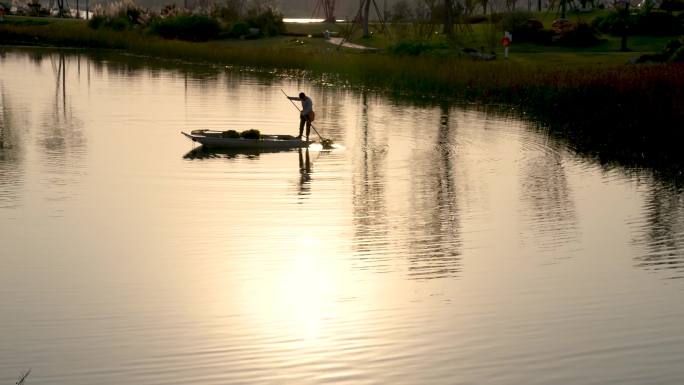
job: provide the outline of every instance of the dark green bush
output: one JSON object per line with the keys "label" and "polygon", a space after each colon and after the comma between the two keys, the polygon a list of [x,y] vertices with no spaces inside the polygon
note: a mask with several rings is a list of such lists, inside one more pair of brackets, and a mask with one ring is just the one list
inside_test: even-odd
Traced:
{"label": "dark green bush", "polygon": [[581,47],[589,46],[597,44],[600,40],[597,36],[595,29],[593,27],[586,23],[581,22],[576,24],[573,28],[564,33],[557,41],[558,44],[566,46]]}
{"label": "dark green bush", "polygon": [[[501,29],[513,33],[518,29],[527,27],[527,22],[533,17],[532,13],[524,11],[516,11],[504,14],[498,23],[498,24]],[[518,40],[518,36],[514,35],[514,39]]]}
{"label": "dark green bush", "polygon": [[519,11],[505,14],[499,23],[499,26],[502,30],[511,32],[516,42],[535,42],[542,43],[546,40],[546,34],[542,33],[543,25],[541,21],[531,18],[532,14],[527,12]]}
{"label": "dark green bush", "polygon": [[117,17],[111,18],[101,15],[97,15],[92,17],[88,22],[88,26],[93,29],[103,28],[110,28],[116,31],[122,31],[129,28],[132,25],[128,18],[121,17]]}
{"label": "dark green bush", "polygon": [[426,53],[432,52],[449,48],[446,43],[439,42],[439,43],[424,41],[403,41],[389,47],[389,52],[390,52],[396,55],[407,56],[417,56]]}
{"label": "dark green bush", "polygon": [[684,62],[684,36],[683,38],[672,40],[667,43],[665,48],[662,54],[665,61],[674,62]]}
{"label": "dark green bush", "polygon": [[466,24],[477,24],[485,22],[489,20],[489,17],[485,15],[469,15],[471,16],[466,16],[465,15],[464,20]]}
{"label": "dark green bush", "polygon": [[110,28],[117,31],[122,31],[130,27],[131,25],[129,19],[120,17],[115,17],[117,18],[107,19],[103,25],[105,27]]}
{"label": "dark green bush", "polygon": [[635,16],[629,16],[626,21],[621,13],[617,12],[612,12],[605,16],[600,16],[593,20],[592,25],[595,28],[600,32],[607,33],[614,35],[618,35],[622,33],[626,24],[629,30],[635,30],[637,21]]}
{"label": "dark green bush", "polygon": [[210,15],[213,17],[222,19],[223,21],[230,22],[235,21],[239,19],[242,13],[243,2],[239,0],[225,0],[222,4],[216,3],[211,7]]}
{"label": "dark green bush", "polygon": [[214,19],[206,16],[190,15],[179,15],[156,20],[151,25],[151,32],[160,36],[166,39],[175,39],[191,41],[205,41],[216,38],[220,31],[220,24]]}
{"label": "dark green bush", "polygon": [[679,12],[684,11],[684,0],[663,0],[660,5],[659,9],[669,12]]}
{"label": "dark green bush", "polygon": [[499,13],[491,13],[489,16],[490,23],[491,22],[493,23],[497,23],[501,22],[504,17],[505,14]]}
{"label": "dark green bush", "polygon": [[628,28],[629,34],[652,36],[668,36],[680,34],[684,32],[681,15],[675,16],[667,12],[655,11],[642,12],[630,15],[626,21],[621,13],[617,12],[613,12],[605,16],[596,18],[592,24],[597,30],[614,35],[618,35],[622,34],[625,24]]}
{"label": "dark green bush", "polygon": [[533,19],[529,19],[526,23],[518,26],[511,32],[517,41],[542,42],[544,39],[541,33],[543,29],[543,24],[539,20]]}
{"label": "dark green bush", "polygon": [[670,62],[675,62],[679,63],[684,62],[684,45],[678,48],[668,60]]}
{"label": "dark green bush", "polygon": [[283,15],[276,11],[270,8],[262,9],[253,8],[253,9],[248,10],[246,21],[250,28],[258,28],[261,34],[268,36],[275,36],[285,32],[285,25],[283,21]]}
{"label": "dark green bush", "polygon": [[100,15],[96,15],[91,18],[88,22],[88,26],[93,29],[98,29],[103,27],[112,29],[118,31],[122,31],[128,28],[132,25],[128,18],[123,17],[119,17],[109,18],[105,16]]}
{"label": "dark green bush", "polygon": [[247,139],[260,139],[261,137],[260,131],[256,129],[251,129],[241,132],[240,135],[241,137]]}
{"label": "dark green bush", "polygon": [[555,34],[554,30],[550,29],[541,29],[536,32],[536,33],[534,37],[534,41],[535,43],[544,44],[550,44],[553,42],[553,38]]}
{"label": "dark green bush", "polygon": [[141,24],[141,17],[143,13],[143,9],[136,7],[127,7],[125,11],[125,14],[129,21],[133,24]]}
{"label": "dark green bush", "polygon": [[230,31],[230,36],[238,38],[245,35],[249,34],[249,26],[246,22],[242,21],[239,21],[234,24],[233,25]]}
{"label": "dark green bush", "polygon": [[635,34],[654,36],[669,36],[678,34],[682,32],[681,21],[678,21],[676,17],[669,13],[660,11],[652,11],[654,12],[640,13],[637,18]]}
{"label": "dark green bush", "polygon": [[684,61],[684,38],[669,41],[666,45],[664,50],[661,52],[653,54],[646,54],[642,55],[637,59],[636,63],[652,63],[675,62],[680,62]]}
{"label": "dark green bush", "polygon": [[94,15],[88,22],[88,26],[93,29],[98,29],[103,25],[106,20],[105,16],[99,15]]}

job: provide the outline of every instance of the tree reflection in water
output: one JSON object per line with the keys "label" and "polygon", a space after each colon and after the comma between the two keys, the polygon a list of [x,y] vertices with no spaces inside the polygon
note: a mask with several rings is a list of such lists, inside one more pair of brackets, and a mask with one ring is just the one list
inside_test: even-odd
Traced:
{"label": "tree reflection in water", "polygon": [[4,84],[0,81],[0,209],[14,207],[20,204],[20,192],[23,188],[24,176],[23,165],[24,159],[22,139],[21,135],[22,131],[15,129],[15,119],[10,101],[9,94],[5,89]]}
{"label": "tree reflection in water", "polygon": [[648,191],[644,208],[645,212],[640,234],[635,243],[645,246],[645,254],[636,258],[636,265],[650,271],[656,271],[664,274],[669,278],[684,278],[684,228],[684,193],[682,189],[667,183],[656,181],[653,187]]}
{"label": "tree reflection in water", "polygon": [[450,119],[451,107],[443,102],[439,107],[439,124],[437,132],[434,155],[426,159],[430,162],[425,164],[419,162],[414,172],[415,181],[422,191],[413,195],[413,203],[410,236],[410,277],[420,279],[427,279],[457,276],[462,271],[461,256],[462,241],[460,234],[460,213],[455,173],[455,160],[458,156],[458,149],[454,140],[456,131],[456,123]]}

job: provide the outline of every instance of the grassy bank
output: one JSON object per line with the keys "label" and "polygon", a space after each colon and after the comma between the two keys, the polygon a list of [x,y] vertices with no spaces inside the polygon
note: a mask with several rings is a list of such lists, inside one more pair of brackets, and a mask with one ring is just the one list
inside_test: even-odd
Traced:
{"label": "grassy bank", "polygon": [[[7,43],[124,50],[136,54],[188,61],[284,70],[311,80],[355,84],[404,95],[463,99],[476,102],[512,104],[546,121],[558,122],[554,127],[588,137],[594,135],[599,140],[625,143],[625,151],[638,152],[639,143],[646,143],[657,152],[663,148],[677,152],[673,145],[683,140],[684,114],[684,66],[680,64],[638,65],[616,64],[608,59],[601,62],[576,60],[566,64],[561,60],[548,60],[548,52],[543,59],[479,62],[457,57],[417,57],[338,50],[321,39],[305,41],[299,38],[283,37],[250,41],[220,41],[193,43],[163,39],[132,30],[118,32],[106,29],[91,30],[82,21],[59,21],[46,24],[17,23],[0,25],[0,42]],[[574,52],[574,55],[590,55],[585,52]]]}

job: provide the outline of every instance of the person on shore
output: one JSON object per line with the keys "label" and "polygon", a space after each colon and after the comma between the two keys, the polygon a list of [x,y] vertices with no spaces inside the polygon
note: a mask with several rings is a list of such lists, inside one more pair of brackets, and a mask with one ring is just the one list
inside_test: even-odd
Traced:
{"label": "person on shore", "polygon": [[300,111],[300,118],[299,133],[298,138],[301,139],[302,137],[304,125],[306,124],[306,140],[308,141],[309,136],[311,127],[311,123],[314,119],[313,105],[313,101],[307,96],[302,92],[300,92],[298,97],[292,97],[288,96],[288,99],[293,100],[297,100],[301,101],[302,105],[302,109]]}

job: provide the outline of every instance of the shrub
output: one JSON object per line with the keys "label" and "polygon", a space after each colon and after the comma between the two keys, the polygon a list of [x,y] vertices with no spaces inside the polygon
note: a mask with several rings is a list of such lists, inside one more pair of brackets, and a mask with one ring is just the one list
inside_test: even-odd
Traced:
{"label": "shrub", "polygon": [[206,16],[192,15],[179,15],[156,20],[151,24],[151,32],[160,36],[166,39],[175,39],[193,41],[205,41],[216,38],[220,31],[220,24],[214,19]]}
{"label": "shrub", "polygon": [[[512,32],[510,33],[515,33],[516,29],[523,28],[527,27],[527,22],[532,18],[532,14],[530,12],[520,11],[517,11],[504,14],[498,23],[502,30]],[[514,35],[514,37],[517,41],[517,36]]]}
{"label": "shrub", "polygon": [[250,28],[258,28],[264,36],[275,36],[284,32],[285,30],[285,26],[282,14],[270,8],[263,9],[253,8],[248,11],[246,21]]}
{"label": "shrub", "polygon": [[469,16],[465,16],[463,21],[467,24],[477,24],[489,21],[489,17],[485,15],[471,15]]}
{"label": "shrub", "polygon": [[677,12],[684,11],[684,0],[663,0],[659,8],[662,10],[669,12]]}
{"label": "shrub", "polygon": [[684,36],[683,38],[672,40],[667,43],[665,48],[662,54],[666,61],[673,62],[684,62]]}
{"label": "shrub", "polygon": [[88,26],[93,29],[98,29],[103,25],[106,20],[105,16],[101,15],[94,15],[88,22]]}
{"label": "shrub", "polygon": [[150,17],[150,12],[140,7],[130,0],[123,0],[111,3],[105,6],[97,5],[93,10],[94,15],[88,22],[89,26],[94,29],[105,27],[120,31],[135,25],[143,25]]}
{"label": "shrub", "polygon": [[90,28],[97,29],[104,27],[112,29],[118,31],[122,31],[128,28],[132,25],[127,18],[119,17],[110,18],[105,16],[99,15],[95,15],[89,20],[88,25]]}
{"label": "shrub", "polygon": [[662,52],[654,54],[645,54],[640,56],[636,61],[636,63],[649,63],[676,62],[680,62],[684,61],[684,38],[669,41]]}
{"label": "shrub", "polygon": [[541,44],[550,44],[554,41],[554,37],[557,36],[554,30],[550,29],[542,29],[538,31],[537,30],[535,37],[535,42]]}
{"label": "shrub", "polygon": [[543,24],[538,20],[530,18],[531,14],[527,12],[514,12],[504,16],[499,24],[501,29],[511,32],[515,40],[515,41],[526,42],[540,42],[544,39],[539,35],[543,28]]}
{"label": "shrub", "polygon": [[389,47],[389,51],[395,55],[408,56],[417,56],[421,54],[448,48],[448,45],[445,43],[433,43],[425,41],[403,41]]}
{"label": "shrub", "polygon": [[239,37],[244,36],[249,34],[249,26],[246,22],[242,21],[239,21],[234,24],[233,25],[230,31],[230,36],[233,37]]}
{"label": "shrub", "polygon": [[631,30],[635,29],[636,23],[636,17],[629,17],[626,21],[621,13],[617,12],[612,12],[605,16],[599,16],[592,22],[592,26],[599,31],[604,33],[608,33],[613,35],[617,35],[621,34],[626,24],[630,31]]}
{"label": "shrub", "polygon": [[559,45],[579,47],[595,45],[600,41],[596,34],[595,29],[587,23],[581,22],[573,26],[573,28],[569,29],[556,40]]}
{"label": "shrub", "polygon": [[491,13],[489,16],[489,18],[490,22],[495,23],[500,23],[504,17],[505,15],[506,14],[498,13]]}
{"label": "shrub", "polygon": [[241,132],[240,135],[241,137],[247,139],[260,139],[261,137],[260,131],[256,129],[251,129]]}
{"label": "shrub", "polygon": [[626,22],[630,34],[653,36],[667,36],[681,34],[684,30],[682,26],[682,15],[676,16],[669,13],[653,10],[655,11],[646,11],[630,15],[625,22],[622,15],[618,12],[613,12],[606,16],[596,18],[592,24],[597,29],[602,32],[614,35],[620,35],[623,31]]}
{"label": "shrub", "polygon": [[679,63],[684,62],[684,45],[683,45],[678,48],[668,60],[670,62],[675,62]]}
{"label": "shrub", "polygon": [[226,0],[224,4],[214,4],[210,10],[210,14],[212,17],[219,18],[225,21],[229,22],[238,20],[242,15],[242,10],[243,2],[239,0]]}
{"label": "shrub", "polygon": [[407,22],[413,18],[413,12],[411,8],[411,4],[406,0],[400,0],[395,2],[392,8],[391,14],[389,18],[393,24],[394,23]]}
{"label": "shrub", "polygon": [[118,18],[114,18],[106,20],[105,21],[104,26],[112,29],[118,31],[122,31],[126,29],[131,26],[131,24],[127,18],[117,17]]}
{"label": "shrub", "polygon": [[638,14],[634,33],[643,35],[656,36],[668,36],[677,34],[681,32],[681,22],[679,22],[679,26],[677,26],[678,21],[676,17],[669,13],[658,11],[653,11],[651,12],[646,12]]}

